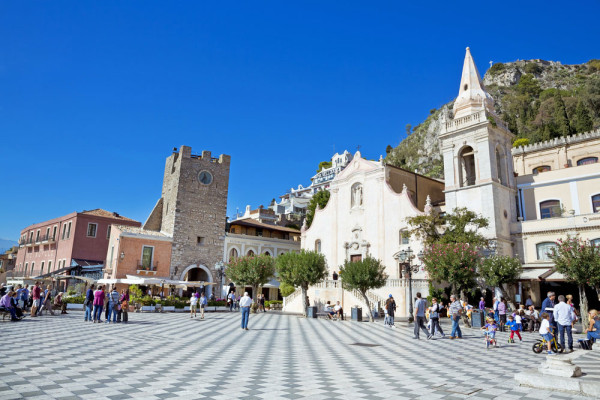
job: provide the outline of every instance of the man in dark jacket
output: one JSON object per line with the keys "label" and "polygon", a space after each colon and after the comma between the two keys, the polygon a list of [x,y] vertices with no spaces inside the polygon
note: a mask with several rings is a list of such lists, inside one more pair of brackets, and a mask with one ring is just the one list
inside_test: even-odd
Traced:
{"label": "man in dark jacket", "polygon": [[548,297],[543,301],[541,309],[541,313],[547,313],[549,316],[549,320],[551,325],[555,328],[557,328],[557,325],[555,319],[554,321],[553,311],[555,303],[555,293],[553,292],[548,292],[547,295]]}

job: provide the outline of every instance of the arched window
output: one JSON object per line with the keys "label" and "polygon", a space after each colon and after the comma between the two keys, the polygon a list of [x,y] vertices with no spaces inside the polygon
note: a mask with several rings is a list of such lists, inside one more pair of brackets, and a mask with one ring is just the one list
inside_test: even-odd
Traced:
{"label": "arched window", "polygon": [[28,263],[25,263],[25,266],[23,276],[25,277],[29,276],[27,275],[28,267]]}
{"label": "arched window", "polygon": [[318,238],[315,242],[315,250],[317,253],[321,253],[321,240],[319,239]]}
{"label": "arched window", "polygon": [[585,165],[589,164],[593,164],[598,163],[598,157],[585,157],[587,158],[583,158],[577,161],[577,166]]}
{"label": "arched window", "polygon": [[539,166],[533,169],[532,171],[533,175],[536,175],[542,172],[550,171],[551,169],[551,167],[547,165],[542,165],[544,166]]}
{"label": "arched window", "polygon": [[592,209],[594,213],[599,212],[600,212],[600,194],[595,194],[597,195],[593,195],[591,199],[592,199]]}
{"label": "arched window", "polygon": [[238,253],[237,249],[233,248],[230,251],[229,255],[229,259],[230,261],[238,257]]}
{"label": "arched window", "polygon": [[504,153],[501,148],[497,147],[496,150],[496,162],[497,174],[497,178],[501,184],[506,185],[507,185],[506,173],[505,168],[505,160]]}
{"label": "arched window", "polygon": [[461,150],[459,157],[459,165],[460,167],[459,172],[460,186],[463,187],[470,186],[474,185],[476,180],[475,163],[474,151],[472,147],[468,146]]}
{"label": "arched window", "polygon": [[540,219],[552,218],[561,216],[561,205],[559,200],[549,200],[540,202]]}
{"label": "arched window", "polygon": [[545,261],[550,260],[551,249],[556,247],[556,243],[554,242],[541,242],[543,243],[539,243],[536,245],[537,255],[537,259],[540,260]]}
{"label": "arched window", "polygon": [[409,240],[410,236],[408,232],[409,231],[402,229],[404,230],[400,230],[399,235],[399,244],[401,245],[405,245],[409,244]]}
{"label": "arched window", "polygon": [[269,251],[265,251],[264,254],[267,256],[271,256],[270,252]]}
{"label": "arched window", "polygon": [[254,256],[255,254],[253,250],[249,250],[247,253],[248,256]]}

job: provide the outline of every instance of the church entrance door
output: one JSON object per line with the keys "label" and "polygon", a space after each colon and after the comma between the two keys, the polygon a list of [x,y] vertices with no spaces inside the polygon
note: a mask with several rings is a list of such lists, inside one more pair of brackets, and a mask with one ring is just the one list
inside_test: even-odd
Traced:
{"label": "church entrance door", "polygon": [[352,255],[350,256],[350,260],[351,262],[355,262],[362,261],[362,255],[358,254],[360,255]]}

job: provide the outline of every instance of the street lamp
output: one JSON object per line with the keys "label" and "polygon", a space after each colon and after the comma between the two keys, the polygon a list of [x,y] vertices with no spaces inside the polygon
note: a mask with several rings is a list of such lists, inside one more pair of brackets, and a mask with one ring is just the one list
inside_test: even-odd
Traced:
{"label": "street lamp", "polygon": [[218,261],[215,266],[216,271],[219,278],[220,296],[219,294],[219,298],[223,293],[222,288],[223,290],[223,280],[226,276],[225,271],[225,266],[223,262],[224,261]]}
{"label": "street lamp", "polygon": [[[396,258],[398,262],[403,268],[404,273],[408,276],[409,286],[409,323],[414,321],[413,311],[412,288],[412,273],[418,273],[420,269],[420,265],[418,264],[410,265],[415,256],[413,251],[409,246],[408,249],[400,251],[397,255]],[[424,256],[422,251],[416,256],[420,259]]]}

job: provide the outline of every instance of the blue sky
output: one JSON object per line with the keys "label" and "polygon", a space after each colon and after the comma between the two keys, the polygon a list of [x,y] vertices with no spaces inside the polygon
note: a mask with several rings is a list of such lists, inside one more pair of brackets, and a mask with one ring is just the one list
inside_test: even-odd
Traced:
{"label": "blue sky", "polygon": [[300,184],[307,185],[319,162],[330,158],[334,151],[355,150],[359,144],[364,157],[378,158],[388,144],[395,146],[404,137],[405,125],[421,123],[432,109],[454,99],[458,89],[465,47],[470,46],[481,73],[493,62],[538,58],[569,63],[582,63],[600,57],[596,19],[600,11],[598,1],[583,1],[576,7],[566,7],[564,2],[511,2],[495,3],[473,2],[362,2],[346,1],[262,2],[134,1],[121,2],[3,1],[0,5],[0,176],[4,184],[0,201],[0,238],[16,239],[24,226],[76,211],[101,207],[144,222],[160,194],[164,162],[174,146],[190,145],[196,153],[203,149],[232,155],[228,208],[230,215],[247,204],[256,207]]}

